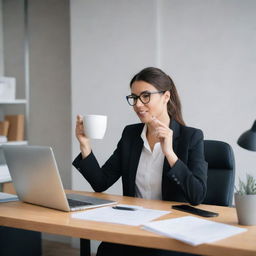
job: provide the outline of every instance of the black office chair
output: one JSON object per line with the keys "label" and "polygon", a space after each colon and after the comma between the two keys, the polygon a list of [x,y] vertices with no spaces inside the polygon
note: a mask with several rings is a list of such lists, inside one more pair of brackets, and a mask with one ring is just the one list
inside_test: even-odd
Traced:
{"label": "black office chair", "polygon": [[230,145],[226,143],[221,141],[211,140],[204,140],[205,159],[208,163],[208,169],[207,192],[206,197],[203,203],[208,204],[224,206],[231,206],[232,202],[233,194],[234,190],[235,168],[235,163],[234,154],[232,149]]}

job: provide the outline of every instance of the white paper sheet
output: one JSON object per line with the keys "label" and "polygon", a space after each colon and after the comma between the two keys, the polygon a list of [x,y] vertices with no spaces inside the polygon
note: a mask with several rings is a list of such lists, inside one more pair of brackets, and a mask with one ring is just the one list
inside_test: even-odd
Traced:
{"label": "white paper sheet", "polygon": [[5,164],[0,164],[0,183],[7,182],[8,182],[12,180],[9,172],[8,166]]}
{"label": "white paper sheet", "polygon": [[[164,211],[148,209],[134,206],[137,210],[132,211],[126,210],[120,210],[114,209],[111,207],[103,207],[95,209],[83,211],[84,212],[77,212],[72,214],[72,217],[85,220],[89,220],[103,222],[107,222],[121,224],[136,226],[141,225],[159,217],[166,214],[170,213],[170,211]],[[125,206],[134,207],[129,205],[128,205],[122,205]]]}
{"label": "white paper sheet", "polygon": [[194,246],[199,245],[203,243],[208,243],[223,239],[246,231],[248,229],[233,226],[216,222],[203,219],[191,216],[182,217],[160,221],[151,222],[144,225],[143,228],[144,229],[176,239]]}
{"label": "white paper sheet", "polygon": [[7,193],[0,192],[0,202],[6,202],[13,201],[17,201],[18,199],[17,195],[15,195]]}

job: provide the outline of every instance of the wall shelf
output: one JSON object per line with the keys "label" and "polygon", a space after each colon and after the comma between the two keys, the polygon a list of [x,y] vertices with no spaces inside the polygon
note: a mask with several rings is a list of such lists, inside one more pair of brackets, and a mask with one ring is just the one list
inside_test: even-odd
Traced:
{"label": "wall shelf", "polygon": [[27,102],[27,100],[25,99],[16,99],[14,100],[0,100],[0,104],[26,104]]}
{"label": "wall shelf", "polygon": [[28,141],[7,141],[9,142],[0,143],[0,147],[3,145],[27,145],[28,143]]}

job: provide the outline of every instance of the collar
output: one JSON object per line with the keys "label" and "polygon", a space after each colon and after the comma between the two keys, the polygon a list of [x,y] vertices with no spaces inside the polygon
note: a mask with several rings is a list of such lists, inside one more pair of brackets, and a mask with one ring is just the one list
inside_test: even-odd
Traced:
{"label": "collar", "polygon": [[147,130],[147,126],[145,123],[142,131],[141,136],[141,137],[144,143],[144,147],[151,152],[150,145],[149,147],[148,141],[146,136]]}

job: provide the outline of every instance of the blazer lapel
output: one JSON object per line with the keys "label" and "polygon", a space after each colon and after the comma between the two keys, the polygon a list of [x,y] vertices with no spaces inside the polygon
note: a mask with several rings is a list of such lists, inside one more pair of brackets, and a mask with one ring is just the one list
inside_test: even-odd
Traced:
{"label": "blazer lapel", "polygon": [[129,173],[129,186],[131,195],[134,196],[135,194],[135,182],[138,165],[141,154],[141,153],[143,146],[143,141],[140,135],[142,131],[143,127],[142,125],[142,128],[135,140],[132,146],[131,151],[131,155]]}
{"label": "blazer lapel", "polygon": [[172,129],[173,133],[173,149],[176,154],[177,154],[178,145],[178,141],[180,134],[180,124],[178,123],[174,120],[172,120],[170,124],[170,129]]}

